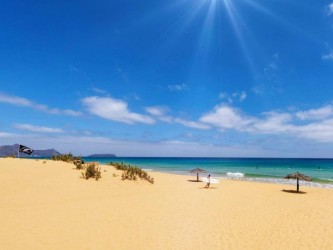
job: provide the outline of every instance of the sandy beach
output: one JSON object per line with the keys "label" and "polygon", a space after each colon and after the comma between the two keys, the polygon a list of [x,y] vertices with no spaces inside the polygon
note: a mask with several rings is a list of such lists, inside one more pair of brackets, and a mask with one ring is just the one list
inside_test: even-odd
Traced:
{"label": "sandy beach", "polygon": [[151,184],[145,181],[121,181],[120,172],[108,166],[102,166],[102,178],[98,181],[80,179],[81,173],[71,164],[46,160],[0,159],[0,249],[7,249],[221,249],[333,249],[333,189],[301,187],[305,194],[296,194],[282,191],[283,189],[294,190],[296,186],[262,183],[256,183],[232,180],[223,180],[218,184],[212,185],[210,189],[204,189],[204,182],[194,182],[195,176],[184,176],[149,172],[155,179],[155,183]]}

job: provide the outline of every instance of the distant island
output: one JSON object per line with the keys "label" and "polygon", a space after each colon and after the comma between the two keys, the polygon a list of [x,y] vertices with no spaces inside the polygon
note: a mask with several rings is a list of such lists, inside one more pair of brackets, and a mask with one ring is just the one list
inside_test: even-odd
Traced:
{"label": "distant island", "polygon": [[[34,150],[32,154],[30,155],[22,153],[20,153],[20,156],[23,157],[50,157],[58,155],[60,155],[60,154],[57,150],[53,149],[38,150],[31,148]],[[14,156],[18,156],[18,154],[19,144],[16,144],[12,145],[8,145],[0,146],[0,157],[4,157],[14,155]]]}
{"label": "distant island", "polygon": [[85,156],[87,158],[113,158],[117,156],[114,154],[91,154],[93,155]]}

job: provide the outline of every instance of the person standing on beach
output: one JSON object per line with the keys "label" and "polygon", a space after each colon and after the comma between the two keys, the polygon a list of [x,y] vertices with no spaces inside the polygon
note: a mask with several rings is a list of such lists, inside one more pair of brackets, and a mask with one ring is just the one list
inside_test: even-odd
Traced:
{"label": "person standing on beach", "polygon": [[207,184],[206,184],[205,188],[209,188],[210,184],[210,173],[207,178],[208,180]]}

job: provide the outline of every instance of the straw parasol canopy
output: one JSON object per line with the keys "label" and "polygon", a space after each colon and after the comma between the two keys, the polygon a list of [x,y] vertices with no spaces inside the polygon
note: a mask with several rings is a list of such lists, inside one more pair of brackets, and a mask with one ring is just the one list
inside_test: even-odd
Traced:
{"label": "straw parasol canopy", "polygon": [[302,174],[298,172],[292,174],[290,174],[285,177],[285,179],[296,179],[297,181],[297,192],[299,192],[299,180],[312,181],[312,178],[308,176]]}
{"label": "straw parasol canopy", "polygon": [[197,182],[199,182],[199,173],[206,173],[206,171],[202,169],[198,168],[192,170],[189,172],[193,173],[197,173]]}

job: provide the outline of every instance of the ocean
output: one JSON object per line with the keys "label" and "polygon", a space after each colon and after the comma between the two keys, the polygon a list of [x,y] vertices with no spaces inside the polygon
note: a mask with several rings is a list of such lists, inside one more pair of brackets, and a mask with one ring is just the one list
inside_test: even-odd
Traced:
{"label": "ocean", "polygon": [[[234,178],[255,181],[269,182],[286,183],[293,183],[293,180],[286,180],[282,178],[291,173],[298,172],[313,178],[313,182],[309,183],[304,183],[308,186],[314,186],[333,187],[333,159],[308,159],[274,158],[206,158],[172,157],[116,157],[114,158],[83,158],[88,162],[96,161],[102,164],[110,162],[116,162],[133,165],[147,170],[175,174],[183,174],[190,175],[189,170],[196,168],[200,168],[206,170],[207,174],[200,174],[203,176],[209,174],[218,178]],[[235,177],[232,173],[241,173],[245,176],[241,178]]]}

